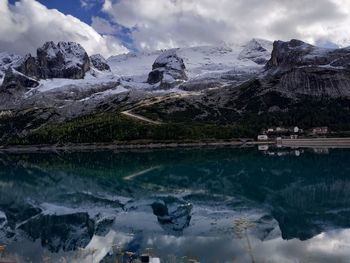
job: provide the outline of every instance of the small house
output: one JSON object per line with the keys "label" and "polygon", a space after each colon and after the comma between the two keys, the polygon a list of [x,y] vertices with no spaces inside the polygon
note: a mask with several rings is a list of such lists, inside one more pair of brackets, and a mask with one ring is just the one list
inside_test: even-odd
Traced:
{"label": "small house", "polygon": [[258,141],[267,141],[268,140],[268,136],[264,134],[260,135],[257,136]]}
{"label": "small house", "polygon": [[312,134],[315,135],[323,135],[328,134],[328,131],[329,133],[328,127],[316,127],[312,129]]}

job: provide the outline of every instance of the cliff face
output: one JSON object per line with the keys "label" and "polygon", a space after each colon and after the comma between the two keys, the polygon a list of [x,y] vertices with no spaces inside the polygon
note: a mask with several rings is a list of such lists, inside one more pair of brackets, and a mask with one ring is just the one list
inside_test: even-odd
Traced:
{"label": "cliff face", "polygon": [[310,96],[318,98],[326,97],[331,98],[350,98],[350,73],[348,70],[340,69],[335,69],[319,67],[307,67],[303,68],[294,68],[278,77],[274,76],[268,79],[266,83],[269,85],[277,80],[277,84],[273,86],[273,90],[274,90],[283,94],[283,96],[294,98],[305,95],[306,96]]}
{"label": "cliff face", "polygon": [[349,69],[350,57],[350,47],[344,48],[334,49],[322,48],[311,45],[306,43],[302,41],[293,39],[293,40],[287,42],[279,41],[275,41],[273,44],[273,49],[271,55],[271,59],[267,62],[266,67],[267,70],[274,69],[285,70],[290,69],[294,67],[300,67],[307,66],[332,68],[332,67],[345,69]]}
{"label": "cliff face", "polygon": [[350,97],[350,48],[336,49],[329,49],[321,48],[310,45],[298,40],[292,40],[288,42],[276,41],[271,55],[271,59],[266,63],[267,76],[261,80],[267,87],[271,87],[271,89],[281,93],[285,96],[294,98],[303,95],[317,97],[339,98]]}

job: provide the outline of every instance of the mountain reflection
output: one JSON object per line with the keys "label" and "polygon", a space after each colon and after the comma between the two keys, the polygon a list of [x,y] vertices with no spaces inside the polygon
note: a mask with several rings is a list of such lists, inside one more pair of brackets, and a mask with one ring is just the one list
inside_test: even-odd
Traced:
{"label": "mountain reflection", "polygon": [[[231,226],[232,218],[243,215],[253,222],[256,227],[248,231],[254,242],[270,242],[278,237],[284,239],[317,240],[324,237],[324,232],[337,231],[343,235],[350,226],[350,167],[347,163],[350,157],[350,150],[342,149],[334,149],[327,151],[300,150],[298,154],[270,154],[253,149],[228,148],[210,149],[199,149],[155,150],[129,151],[36,153],[0,154],[0,208],[1,242],[11,245],[19,234],[18,230],[24,231],[33,242],[48,235],[53,235],[62,241],[60,245],[54,241],[41,244],[52,252],[67,251],[89,246],[99,236],[105,236],[112,231],[129,230],[164,234],[155,236],[156,240],[167,237],[171,239],[181,236],[189,240],[192,235],[206,236],[209,240],[213,238],[226,243],[225,239],[233,237],[228,232]],[[60,223],[63,219],[67,225],[63,227],[69,232],[68,236],[59,235],[55,229],[62,229]],[[74,229],[79,226],[83,229],[84,237],[81,241]],[[46,224],[51,224],[45,234],[39,227]],[[322,246],[320,242],[309,242],[310,246]],[[227,256],[234,257],[234,249]],[[262,249],[263,245],[259,245],[257,250]],[[168,249],[163,246],[163,252]]]}

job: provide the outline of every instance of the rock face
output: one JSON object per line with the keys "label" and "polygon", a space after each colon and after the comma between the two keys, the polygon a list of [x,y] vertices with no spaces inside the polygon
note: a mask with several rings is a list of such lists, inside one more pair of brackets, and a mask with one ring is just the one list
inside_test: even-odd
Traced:
{"label": "rock face", "polygon": [[187,76],[185,72],[185,65],[183,59],[178,56],[175,49],[171,49],[173,50],[168,50],[164,52],[157,58],[152,66],[152,71],[149,73],[147,82],[150,84],[157,84],[159,83],[161,87],[166,88],[170,87],[174,84],[187,80]]}
{"label": "rock face", "polygon": [[32,57],[31,55],[27,55],[16,64],[15,69],[27,76],[39,79],[56,78],[60,78],[79,79],[84,78],[85,74],[90,68],[90,60],[86,52],[81,45],[73,42],[59,42],[57,45],[52,42],[47,42],[42,47],[37,49],[37,57]]}
{"label": "rock face", "polygon": [[13,90],[18,90],[25,91],[29,88],[35,87],[39,85],[39,83],[35,80],[31,78],[26,76],[19,72],[11,68],[10,68],[6,71],[5,76],[2,85],[0,88],[0,90],[8,91]]}
{"label": "rock face", "polygon": [[19,60],[21,59],[21,56],[13,54],[10,54],[6,52],[0,52],[0,79],[3,78],[6,71],[6,70]]}
{"label": "rock face", "polygon": [[283,93],[286,96],[295,98],[301,95],[306,96],[338,98],[346,97],[350,98],[350,48],[336,49],[328,49],[316,47],[298,40],[292,40],[288,42],[276,41],[275,40],[271,58],[266,65],[268,72],[268,76],[262,80],[264,86],[272,87],[275,91]]}
{"label": "rock face", "polygon": [[310,66],[317,67],[334,68],[345,69],[349,69],[350,61],[350,48],[346,48],[332,49],[322,48],[311,45],[299,40],[294,39],[288,42],[279,41],[275,41],[273,45],[273,50],[271,54],[271,58],[267,64],[266,69],[271,69],[288,70],[297,67]]}
{"label": "rock face", "polygon": [[17,61],[13,67],[14,68],[19,72],[20,72],[27,76],[39,79],[38,71],[38,67],[36,58],[31,55],[32,54],[28,54],[25,56]]}
{"label": "rock face", "polygon": [[108,64],[106,60],[103,56],[99,54],[95,54],[95,55],[90,56],[90,58],[92,66],[98,70],[103,71],[109,71],[111,70],[109,65]]}
{"label": "rock face", "polygon": [[89,58],[86,52],[81,45],[73,42],[59,42],[57,46],[52,42],[48,42],[42,47],[37,50],[38,77],[43,79],[50,78],[68,78],[77,79],[84,78],[85,74],[90,68],[90,63]]}

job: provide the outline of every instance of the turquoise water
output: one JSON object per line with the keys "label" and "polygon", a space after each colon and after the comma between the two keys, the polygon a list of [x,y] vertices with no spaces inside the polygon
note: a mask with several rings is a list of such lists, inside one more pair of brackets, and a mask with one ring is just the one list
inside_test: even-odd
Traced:
{"label": "turquoise water", "polygon": [[48,258],[53,262],[115,262],[122,262],[122,252],[129,251],[139,254],[150,251],[161,258],[162,262],[189,262],[188,259],[195,259],[199,262],[350,262],[350,149],[270,149],[262,152],[255,148],[228,148],[210,149],[193,149],[89,152],[23,153],[0,153],[0,243],[6,245],[6,257],[15,257],[20,262],[43,262]]}

